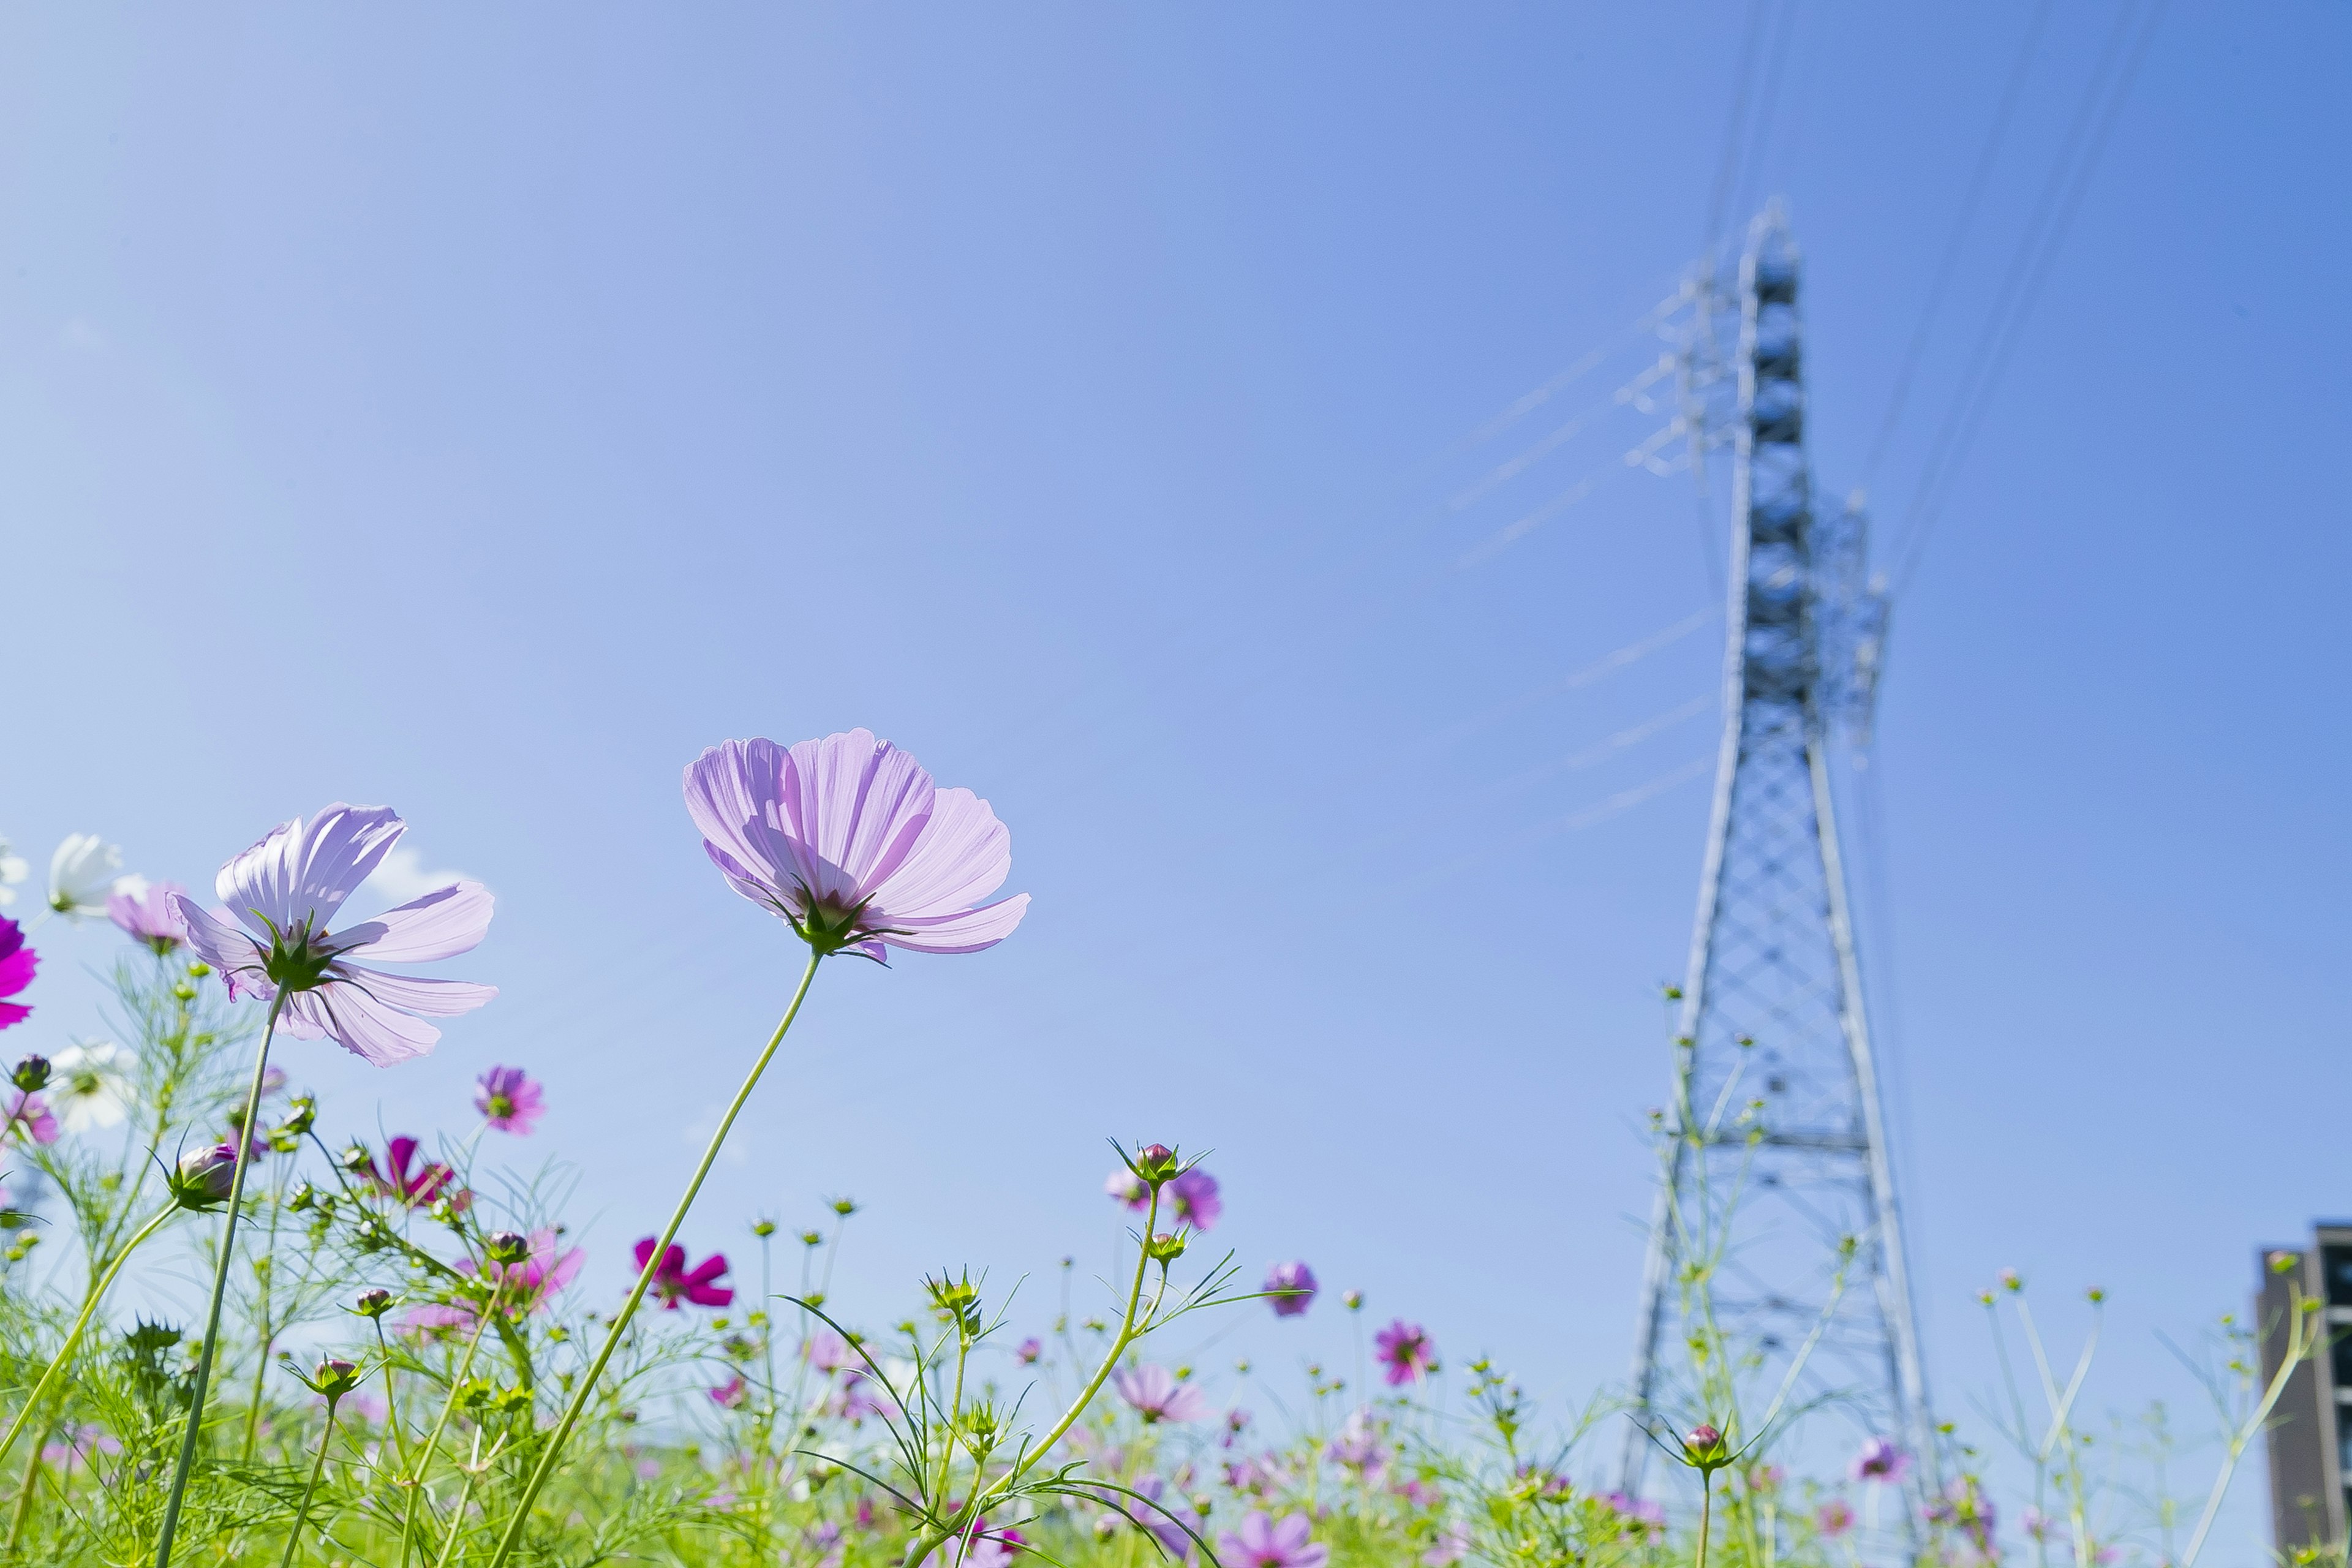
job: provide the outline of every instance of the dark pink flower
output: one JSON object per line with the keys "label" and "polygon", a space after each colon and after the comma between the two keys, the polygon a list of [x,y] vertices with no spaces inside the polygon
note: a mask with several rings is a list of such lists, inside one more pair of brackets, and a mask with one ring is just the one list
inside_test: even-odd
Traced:
{"label": "dark pink flower", "polygon": [[1268,1293],[1273,1312],[1279,1317],[1301,1316],[1307,1311],[1319,1286],[1310,1268],[1302,1259],[1271,1265],[1262,1289]]}
{"label": "dark pink flower", "polygon": [[708,1390],[709,1397],[723,1408],[737,1412],[748,1407],[751,1401],[750,1390],[739,1373],[731,1378],[725,1384]]}
{"label": "dark pink flower", "polygon": [[[717,1308],[728,1306],[733,1299],[733,1289],[716,1283],[730,1269],[725,1255],[715,1253],[688,1271],[685,1248],[673,1244],[663,1256],[655,1271],[651,1289],[667,1310],[677,1310],[683,1304]],[[633,1253],[641,1272],[654,1254],[657,1239],[648,1237],[636,1243]]]}
{"label": "dark pink flower", "polygon": [[[34,979],[38,962],[36,951],[25,946],[22,928],[13,920],[0,919],[0,998],[13,997],[23,991]],[[29,1005],[0,999],[0,1029],[23,1021],[33,1011]]]}
{"label": "dark pink flower", "polygon": [[1890,1439],[1884,1436],[1873,1436],[1865,1441],[1849,1466],[1850,1478],[1858,1482],[1897,1483],[1907,1474],[1911,1462],[1910,1457]]}
{"label": "dark pink flower", "polygon": [[1399,1319],[1375,1335],[1375,1357],[1385,1366],[1385,1381],[1392,1386],[1420,1382],[1438,1369],[1433,1345],[1421,1325]]}
{"label": "dark pink flower", "polygon": [[[457,1264],[459,1272],[470,1276],[479,1273],[499,1287],[499,1311],[516,1319],[549,1310],[552,1297],[574,1280],[584,1262],[584,1249],[576,1247],[558,1252],[559,1236],[553,1228],[543,1228],[529,1234],[529,1250],[520,1261],[509,1264],[488,1263],[486,1270],[470,1258]],[[463,1299],[447,1303],[426,1303],[415,1308],[404,1317],[404,1326],[412,1329],[470,1328],[477,1321],[476,1304]]]}
{"label": "dark pink flower", "polygon": [[1216,1180],[1203,1170],[1196,1168],[1184,1172],[1169,1184],[1168,1190],[1173,1215],[1178,1223],[1196,1231],[1205,1231],[1212,1227],[1222,1213],[1223,1206]]}
{"label": "dark pink flower", "polygon": [[405,1135],[391,1139],[386,1151],[386,1170],[380,1173],[373,1157],[369,1157],[359,1172],[381,1194],[412,1208],[428,1205],[445,1194],[456,1173],[448,1165],[436,1162],[415,1163],[420,1144],[417,1139]]}
{"label": "dark pink flower", "polygon": [[1147,1363],[1117,1373],[1112,1380],[1118,1395],[1139,1413],[1147,1423],[1164,1421],[1187,1424],[1208,1415],[1208,1402],[1196,1385],[1181,1382],[1165,1367],[1155,1363]]}
{"label": "dark pink flower", "polygon": [[1291,1514],[1276,1521],[1262,1511],[1254,1510],[1244,1518],[1238,1531],[1221,1534],[1218,1541],[1219,1562],[1239,1568],[1322,1568],[1328,1557],[1328,1547],[1310,1542],[1311,1521],[1305,1514]]}
{"label": "dark pink flower", "polygon": [[1010,869],[1009,834],[986,804],[966,789],[940,789],[912,757],[861,729],[784,748],[769,740],[730,741],[707,751],[685,771],[686,803],[712,861],[738,893],[781,917],[820,954],[849,951],[881,963],[887,946],[936,953],[972,952],[993,945],[1013,932],[1027,908],[1027,894],[974,908],[1002,885]]}
{"label": "dark pink flower", "polygon": [[173,904],[173,897],[184,897],[188,890],[184,885],[169,881],[141,885],[127,878],[108,898],[105,908],[110,920],[132,939],[150,947],[158,956],[167,954],[186,942],[186,926]]}
{"label": "dark pink flower", "polygon": [[221,974],[232,996],[274,1001],[285,993],[278,1026],[297,1039],[331,1037],[373,1065],[386,1066],[430,1052],[441,1031],[425,1019],[468,1013],[497,995],[494,986],[397,974],[350,963],[352,956],[402,964],[457,956],[478,945],[491,918],[493,897],[480,883],[458,881],[337,932],[327,924],[394,847],[406,826],[393,810],[336,803],[307,821],[291,820],[223,866],[215,889],[239,927],[223,922],[184,894],[168,895],[192,948]]}
{"label": "dark pink flower", "polygon": [[47,1145],[56,1142],[60,1133],[58,1121],[39,1095],[17,1091],[12,1096],[5,1122],[0,1125],[0,1142],[23,1140],[28,1136],[35,1144]]}
{"label": "dark pink flower", "polygon": [[493,1066],[478,1078],[475,1105],[491,1129],[518,1135],[529,1135],[544,1112],[543,1087],[519,1068]]}

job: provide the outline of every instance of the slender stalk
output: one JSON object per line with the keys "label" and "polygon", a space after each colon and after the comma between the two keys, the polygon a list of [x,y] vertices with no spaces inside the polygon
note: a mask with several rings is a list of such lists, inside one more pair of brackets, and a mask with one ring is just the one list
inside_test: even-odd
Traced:
{"label": "slender stalk", "polygon": [[1712,1473],[1702,1472],[1702,1500],[1696,1544],[1696,1568],[1706,1568],[1711,1517]]}
{"label": "slender stalk", "polygon": [[280,1568],[291,1568],[313,1496],[320,1483],[331,1443],[340,1395],[328,1401],[327,1421],[316,1460],[298,1505]]}
{"label": "slender stalk", "polygon": [[401,1560],[404,1568],[408,1562],[420,1497],[434,1458],[469,1374],[482,1339],[498,1312],[504,1282],[502,1278],[492,1290],[460,1363],[452,1374],[443,1409],[417,1462],[405,1478],[410,1492],[403,1525]]}
{"label": "slender stalk", "polygon": [[2314,1332],[2310,1325],[2318,1314],[2305,1312],[2300,1292],[2295,1291],[2290,1310],[2294,1315],[2289,1325],[2288,1351],[2254,1411],[2228,1438],[2224,1459],[2187,1548],[2179,1561],[2179,1568],[2193,1568],[2231,1484],[2235,1468],[2253,1436],[2263,1430],[2294,1369],[2310,1355],[2322,1335]]}
{"label": "slender stalk", "polygon": [[250,1131],[257,1116],[275,1027],[289,994],[282,986],[272,1000],[236,1141],[236,1156],[205,1331],[198,1357],[184,1436],[158,1538],[155,1568],[169,1568],[176,1529],[201,1431],[205,1405],[234,1248],[234,1237],[252,1143]]}
{"label": "slender stalk", "polygon": [[625,1305],[615,1317],[601,1348],[549,1436],[539,1461],[514,1504],[514,1510],[488,1567],[503,1568],[519,1544],[537,1497],[552,1475],[563,1449],[604,1371],[652,1282],[660,1263],[674,1240],[735,1121],[786,1035],[808,993],[823,956],[814,950],[787,1010],[723,1116],[667,1225],[656,1242]]}
{"label": "slender stalk", "polygon": [[59,1352],[43,1374],[5,1436],[0,1438],[0,1460],[4,1460],[37,1407],[42,1404],[53,1381],[60,1375],[72,1358],[98,1305],[131,1255],[178,1210],[176,1205],[168,1205],[155,1215],[131,1238],[95,1286]]}

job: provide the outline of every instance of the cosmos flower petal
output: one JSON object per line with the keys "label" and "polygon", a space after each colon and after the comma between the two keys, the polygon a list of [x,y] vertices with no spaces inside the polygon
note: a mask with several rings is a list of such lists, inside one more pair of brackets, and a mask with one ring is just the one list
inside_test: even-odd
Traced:
{"label": "cosmos flower petal", "polygon": [[306,1008],[320,1024],[324,1032],[360,1058],[382,1068],[430,1053],[441,1035],[438,1027],[377,1002],[351,982],[331,980],[317,990],[301,993],[286,1011]]}
{"label": "cosmos flower petal", "polygon": [[982,908],[944,917],[907,920],[881,938],[889,944],[912,951],[944,954],[979,952],[1003,941],[1018,926],[1028,906],[1031,895],[1024,893]]}
{"label": "cosmos flower petal", "polygon": [[308,920],[322,925],[390,851],[404,830],[404,822],[389,807],[354,807],[340,801],[324,808],[307,823],[299,818],[281,825],[258,843],[224,866],[215,883],[218,896],[257,936],[266,936],[272,922],[282,931]]}
{"label": "cosmos flower petal", "polygon": [[791,747],[792,779],[797,793],[785,798],[787,810],[824,880],[811,879],[813,891],[849,896],[872,889],[898,867],[930,814],[934,788],[930,775],[908,754],[861,728]]}
{"label": "cosmos flower petal", "polygon": [[493,913],[494,897],[481,882],[462,880],[427,893],[338,934],[337,942],[347,952],[376,962],[418,963],[446,958],[470,952],[485,937]]}
{"label": "cosmos flower petal", "polygon": [[337,973],[375,1001],[408,1013],[437,1017],[457,1016],[480,1007],[499,994],[496,986],[462,981],[399,975],[355,965],[337,964]]}
{"label": "cosmos flower petal", "polygon": [[968,910],[1001,887],[1011,869],[1010,833],[986,803],[966,788],[938,790],[920,837],[896,869],[874,887],[874,903],[887,923],[899,924],[911,918],[940,917]]}
{"label": "cosmos flower petal", "polygon": [[202,959],[223,975],[233,996],[252,995],[266,999],[275,994],[263,970],[265,952],[252,937],[218,921],[185,895],[174,894],[172,898],[173,908],[185,929],[188,944]]}
{"label": "cosmos flower petal", "polygon": [[684,798],[691,819],[703,837],[712,859],[745,896],[764,902],[763,895],[745,889],[744,882],[773,890],[797,870],[770,817],[771,805],[783,797],[790,760],[785,749],[764,738],[729,742],[705,751],[684,770]]}
{"label": "cosmos flower petal", "polygon": [[5,1028],[22,1021],[29,1016],[33,1009],[30,1005],[15,1003],[0,1002],[0,1028]]}
{"label": "cosmos flower petal", "polygon": [[20,947],[0,959],[0,995],[12,995],[25,989],[35,977],[38,961],[37,953],[34,950]]}
{"label": "cosmos flower petal", "polygon": [[774,910],[781,905],[797,909],[797,900],[787,896],[776,879],[755,874],[725,850],[707,839],[704,846],[707,855],[730,886],[741,896],[764,908]]}

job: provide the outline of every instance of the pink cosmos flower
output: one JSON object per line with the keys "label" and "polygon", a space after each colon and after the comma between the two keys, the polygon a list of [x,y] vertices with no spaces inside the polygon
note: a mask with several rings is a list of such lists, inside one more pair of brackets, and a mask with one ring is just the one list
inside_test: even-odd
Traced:
{"label": "pink cosmos flower", "polygon": [[823,1412],[856,1424],[870,1415],[887,1418],[898,1415],[898,1406],[872,1378],[863,1372],[853,1370],[845,1374],[840,1390],[824,1402]]}
{"label": "pink cosmos flower", "polygon": [[[34,979],[38,960],[36,951],[25,946],[22,927],[13,920],[0,919],[0,998],[13,997],[23,991]],[[0,1029],[22,1022],[33,1011],[29,1005],[0,999]]]}
{"label": "pink cosmos flower", "polygon": [[1150,1190],[1149,1184],[1132,1172],[1122,1167],[1112,1172],[1105,1181],[1105,1193],[1133,1212],[1143,1213],[1150,1206]]}
{"label": "pink cosmos flower", "polygon": [[1167,1555],[1179,1561],[1190,1561],[1195,1545],[1187,1527],[1198,1528],[1198,1516],[1183,1504],[1181,1495],[1173,1504],[1163,1502],[1167,1484],[1158,1475],[1147,1474],[1133,1481],[1131,1489],[1140,1497],[1108,1494],[1102,1500],[1123,1511],[1158,1541]]}
{"label": "pink cosmos flower", "polygon": [[1277,1317],[1297,1317],[1307,1311],[1318,1288],[1317,1279],[1308,1265],[1301,1259],[1270,1266],[1263,1289],[1268,1294],[1272,1310]]}
{"label": "pink cosmos flower", "polygon": [[1381,1439],[1378,1426],[1370,1407],[1358,1407],[1343,1423],[1339,1432],[1326,1447],[1327,1457],[1359,1474],[1367,1484],[1376,1484],[1384,1475],[1391,1452]]}
{"label": "pink cosmos flower", "polygon": [[1184,1172],[1174,1178],[1168,1186],[1173,1215],[1179,1223],[1196,1231],[1205,1231],[1212,1227],[1222,1213],[1223,1206],[1216,1180],[1203,1170],[1194,1168]]}
{"label": "pink cosmos flower", "polygon": [[1814,1523],[1818,1533],[1825,1540],[1836,1540],[1847,1534],[1853,1528],[1855,1517],[1852,1507],[1843,1500],[1832,1500],[1824,1503],[1815,1511]]}
{"label": "pink cosmos flower", "polygon": [[231,995],[274,1001],[286,992],[278,1026],[296,1038],[331,1037],[372,1064],[384,1067],[430,1052],[441,1031],[424,1018],[461,1016],[497,995],[495,987],[464,982],[397,975],[345,962],[352,956],[390,963],[415,963],[457,956],[478,945],[491,918],[493,897],[480,883],[457,881],[337,933],[326,924],[395,844],[406,826],[393,810],[336,803],[310,819],[287,822],[221,868],[215,891],[245,930],[223,923],[183,894],[168,894],[169,905],[184,923],[189,945],[224,976]]}
{"label": "pink cosmos flower", "polygon": [[1435,1542],[1420,1558],[1425,1568],[1449,1568],[1467,1555],[1471,1543],[1470,1532],[1465,1525],[1457,1521],[1448,1522],[1442,1527]]}
{"label": "pink cosmos flower", "polygon": [[95,1424],[74,1427],[66,1442],[51,1442],[42,1447],[42,1457],[45,1462],[69,1471],[78,1460],[95,1458],[99,1454],[112,1455],[121,1453],[121,1443]]}
{"label": "pink cosmos flower", "polygon": [[54,1144],[59,1137],[59,1125],[40,1095],[18,1091],[12,1098],[5,1123],[0,1123],[0,1143],[29,1137],[34,1143],[43,1145]]}
{"label": "pink cosmos flower", "polygon": [[[558,1253],[559,1235],[553,1228],[542,1228],[529,1235],[529,1250],[521,1260],[511,1264],[488,1263],[486,1272],[471,1258],[457,1262],[458,1271],[470,1277],[479,1272],[498,1287],[499,1311],[515,1319],[548,1310],[553,1296],[572,1284],[584,1264],[584,1249],[575,1247]],[[476,1322],[476,1305],[461,1299],[449,1303],[424,1303],[409,1311],[403,1321],[410,1329],[470,1328]]]}
{"label": "pink cosmos flower", "polygon": [[1027,907],[1027,894],[974,908],[1001,886],[1010,869],[1009,834],[986,804],[967,789],[940,789],[910,756],[862,729],[783,748],[769,740],[730,741],[707,751],[685,770],[686,803],[712,861],[737,892],[782,918],[821,955],[846,950],[882,963],[887,945],[926,952],[970,952],[993,946],[1015,929]]}
{"label": "pink cosmos flower", "polygon": [[1421,1325],[1399,1319],[1374,1336],[1375,1358],[1385,1364],[1385,1381],[1392,1386],[1420,1382],[1438,1369],[1433,1345]]}
{"label": "pink cosmos flower", "polygon": [[1238,1531],[1221,1534],[1218,1540],[1219,1562],[1253,1568],[1322,1568],[1328,1557],[1328,1548],[1310,1542],[1311,1522],[1305,1514],[1290,1514],[1276,1522],[1263,1511],[1254,1510],[1244,1518]]}
{"label": "pink cosmos flower", "polygon": [[1024,1366],[1033,1365],[1041,1358],[1044,1347],[1041,1340],[1033,1336],[1023,1341],[1015,1349],[1016,1361]]}
{"label": "pink cosmos flower", "polygon": [[1208,1414],[1208,1402],[1197,1385],[1179,1382],[1166,1367],[1154,1363],[1147,1363],[1114,1373],[1113,1384],[1120,1397],[1141,1415],[1146,1423],[1168,1422],[1187,1423],[1201,1419]]}
{"label": "pink cosmos flower", "polygon": [[1911,1464],[1910,1457],[1886,1436],[1873,1436],[1865,1441],[1849,1465],[1849,1475],[1855,1482],[1897,1483],[1906,1475]]}
{"label": "pink cosmos flower", "polygon": [[544,1112],[543,1087],[519,1068],[493,1066],[478,1078],[475,1105],[491,1129],[521,1136],[529,1135]]}
{"label": "pink cosmos flower", "polygon": [[[731,1288],[716,1283],[730,1268],[725,1255],[714,1253],[689,1271],[687,1268],[687,1255],[683,1247],[673,1245],[667,1250],[656,1270],[651,1289],[667,1310],[677,1310],[683,1304],[719,1308],[730,1304],[734,1293]],[[654,1252],[657,1238],[648,1237],[636,1242],[634,1251],[636,1266],[642,1271]]]}
{"label": "pink cosmos flower", "polygon": [[1654,1500],[1637,1499],[1619,1490],[1607,1494],[1602,1500],[1630,1526],[1645,1534],[1663,1534],[1665,1521],[1663,1505]]}
{"label": "pink cosmos flower", "polygon": [[709,1389],[709,1396],[725,1410],[739,1411],[747,1408],[751,1401],[750,1392],[741,1375],[733,1375],[726,1384]]}
{"label": "pink cosmos flower", "polygon": [[852,1364],[856,1359],[852,1347],[844,1336],[830,1330],[820,1329],[808,1336],[802,1345],[802,1355],[813,1368],[822,1373],[829,1373]]}
{"label": "pink cosmos flower", "polygon": [[107,898],[106,910],[109,919],[133,940],[148,945],[158,956],[168,954],[186,941],[185,924],[173,907],[172,899],[187,895],[185,886],[168,881],[140,885],[127,879]]}
{"label": "pink cosmos flower", "polygon": [[372,1155],[358,1172],[383,1195],[393,1198],[412,1208],[428,1205],[445,1194],[456,1173],[448,1165],[434,1161],[416,1165],[415,1157],[420,1147],[419,1140],[405,1135],[391,1139],[386,1151],[387,1170],[380,1173]]}

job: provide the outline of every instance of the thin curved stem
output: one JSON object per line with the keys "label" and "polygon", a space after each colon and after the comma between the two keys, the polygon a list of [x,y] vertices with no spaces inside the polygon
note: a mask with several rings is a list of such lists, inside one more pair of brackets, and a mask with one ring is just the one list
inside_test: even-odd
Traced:
{"label": "thin curved stem", "polygon": [[131,1238],[95,1286],[59,1352],[47,1368],[0,1443],[0,1460],[4,1460],[47,1394],[52,1382],[60,1375],[72,1358],[99,1303],[131,1254],[177,1211],[176,1203],[160,1211]]}
{"label": "thin curved stem", "polygon": [[206,1331],[200,1349],[183,1440],[159,1534],[155,1568],[169,1568],[174,1536],[200,1435],[209,1380],[234,1249],[236,1229],[253,1141],[251,1131],[257,1116],[275,1028],[289,994],[282,986],[273,997],[236,1138],[236,1154],[221,1244],[208,1312]]}
{"label": "thin curved stem", "polygon": [[320,1483],[333,1436],[338,1399],[331,1399],[328,1405],[327,1422],[316,1460],[298,1505],[280,1568],[291,1568],[313,1496]]}
{"label": "thin curved stem", "polygon": [[663,1259],[688,1215],[734,1122],[785,1037],[809,991],[823,955],[814,949],[787,1010],[721,1119],[675,1211],[649,1253],[635,1286],[611,1326],[600,1352],[578,1384],[562,1416],[548,1436],[545,1448],[520,1496],[488,1568],[503,1568],[519,1544],[537,1497],[553,1473],[564,1447],[625,1330],[642,1302]]}
{"label": "thin curved stem", "polygon": [[415,1528],[417,1509],[425,1480],[457,1401],[462,1394],[483,1338],[497,1315],[505,1281],[502,1278],[494,1287],[458,1366],[453,1371],[443,1409],[415,1466],[404,1478],[409,1492],[403,1525],[401,1563],[406,1565]]}

